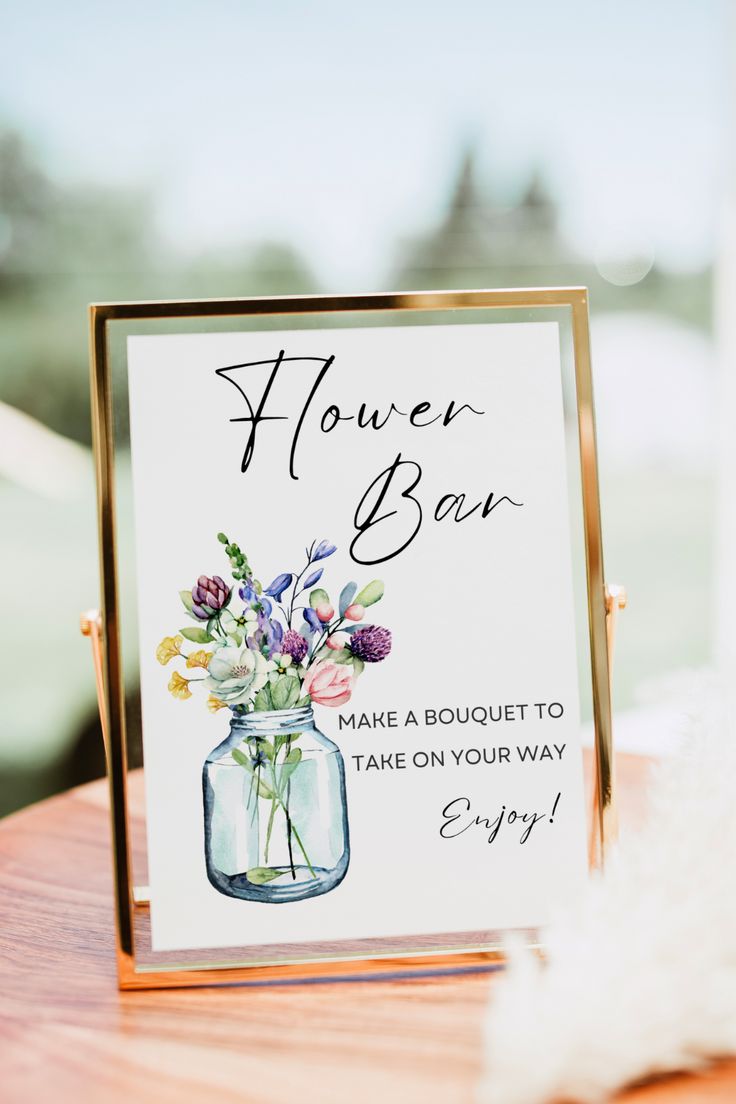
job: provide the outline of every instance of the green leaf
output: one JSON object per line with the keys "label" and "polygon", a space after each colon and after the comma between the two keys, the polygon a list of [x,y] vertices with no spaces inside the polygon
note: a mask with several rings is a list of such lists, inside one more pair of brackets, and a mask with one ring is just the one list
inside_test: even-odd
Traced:
{"label": "green leaf", "polygon": [[[236,763],[248,771],[250,775],[255,776],[257,773],[252,764],[249,756],[244,754],[239,748],[233,748],[231,752],[232,757]],[[258,771],[258,785],[257,790],[258,796],[267,800],[273,800],[274,796],[274,792],[269,785],[268,786]]]}
{"label": "green leaf", "polygon": [[204,644],[212,642],[214,638],[204,628],[182,628],[179,631],[185,638],[195,643]]}
{"label": "green leaf", "polygon": [[282,746],[288,743],[292,743],[301,737],[302,732],[295,732],[293,733],[279,734],[275,736],[274,745],[274,755],[277,756]]}
{"label": "green leaf", "polygon": [[340,664],[349,664],[353,658],[353,653],[348,649],[343,648],[338,650],[329,650],[329,658],[334,662]]}
{"label": "green leaf", "polygon": [[280,770],[280,776],[279,781],[282,792],[285,785],[299,764],[302,758],[302,752],[300,748],[293,748],[284,760]]}
{"label": "green leaf", "polygon": [[262,751],[269,761],[273,761],[275,754],[275,747],[269,740],[259,740],[257,746],[258,750]]}
{"label": "green leaf", "polygon": [[300,689],[300,685],[298,681],[285,675],[279,677],[278,681],[271,685],[271,698],[275,709],[288,709],[293,708],[299,697]]}
{"label": "green leaf", "polygon": [[354,604],[361,605],[365,607],[371,606],[380,600],[384,593],[384,584],[382,580],[373,580],[362,589],[354,599]]}
{"label": "green leaf", "polygon": [[[259,773],[258,780],[258,796],[267,800],[273,800],[274,796],[274,792],[271,787],[267,785]],[[255,774],[257,772],[253,771],[251,772]]]}
{"label": "green leaf", "polygon": [[286,871],[267,867],[256,867],[249,869],[246,873],[247,880],[253,884],[262,885],[267,883],[283,875]]}
{"label": "green leaf", "polygon": [[357,582],[350,582],[345,585],[340,594],[339,601],[339,613],[341,617],[343,617],[347,608],[352,604],[357,588]]}
{"label": "green leaf", "polygon": [[297,703],[297,707],[301,708],[305,707],[311,703],[311,696],[308,694],[306,694],[301,697]]}
{"label": "green leaf", "polygon": [[274,683],[271,684],[271,697],[275,709],[281,709],[285,708],[284,701],[285,703],[288,686],[284,677],[279,675]]}
{"label": "green leaf", "polygon": [[254,711],[269,711],[273,709],[269,686],[267,684],[258,692],[254,700]]}
{"label": "green leaf", "polygon": [[190,590],[181,590],[179,593],[180,598],[187,611],[191,614],[193,609],[193,598]]}
{"label": "green leaf", "polygon": [[315,609],[322,604],[329,605],[329,597],[328,592],[321,588],[314,588],[310,593],[309,599],[311,608]]}
{"label": "green leaf", "polygon": [[343,649],[336,651],[330,651],[329,656],[330,660],[339,664],[348,665],[352,666],[356,676],[363,672],[365,665],[363,660],[348,649]]}
{"label": "green leaf", "polygon": [[217,535],[218,541],[226,546],[229,542],[227,537],[224,533],[220,532]]}
{"label": "green leaf", "polygon": [[236,619],[229,610],[223,609],[220,613],[220,623],[223,630],[229,635],[238,631],[238,623]]}
{"label": "green leaf", "polygon": [[299,699],[301,690],[301,681],[297,678],[289,678],[288,673],[287,676],[288,695],[287,700],[288,704],[284,707],[290,709],[295,708]]}

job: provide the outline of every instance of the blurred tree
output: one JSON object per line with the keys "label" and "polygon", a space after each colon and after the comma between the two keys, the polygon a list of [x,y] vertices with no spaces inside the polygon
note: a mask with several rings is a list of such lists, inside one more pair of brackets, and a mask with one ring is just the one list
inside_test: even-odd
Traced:
{"label": "blurred tree", "polygon": [[78,186],[62,188],[52,182],[38,166],[22,139],[12,131],[0,136],[0,398],[66,435],[85,442],[90,441],[88,383],[86,305],[89,299],[115,297],[124,285],[130,288],[152,267],[151,243],[155,242],[151,201],[144,193]]}
{"label": "blurred tree", "polygon": [[62,188],[48,179],[16,132],[0,133],[0,399],[30,414],[57,431],[87,444],[90,440],[87,327],[86,306],[91,301],[161,298],[187,298],[302,293],[319,290],[316,278],[296,252],[287,245],[272,242],[211,252],[193,261],[175,256],[158,235],[153,197],[143,190],[77,185]]}
{"label": "blurred tree", "polygon": [[187,268],[185,278],[188,294],[205,297],[302,294],[315,293],[321,289],[317,277],[297,252],[288,244],[267,240],[249,248],[238,247],[225,251],[221,250],[204,254]]}
{"label": "blurred tree", "polygon": [[[289,246],[270,242],[215,251],[194,260],[177,255],[157,233],[154,197],[142,190],[77,185],[63,187],[49,179],[18,134],[0,131],[0,399],[66,436],[87,443],[90,437],[87,308],[89,301],[298,293],[318,290],[316,278]],[[64,534],[53,548],[54,596],[43,586],[16,587],[5,618],[16,627],[0,644],[0,660],[5,674],[4,727],[0,735],[0,814],[101,772],[103,763],[95,716],[94,690],[87,644],[78,634],[78,611],[95,599],[97,571],[92,473],[88,453],[67,447],[67,455],[81,457],[79,481],[21,478],[33,466],[24,461],[23,449],[34,450],[38,429],[11,415],[3,421],[4,444],[12,459],[0,477],[1,554],[12,578],[42,579],[49,570],[49,534]],[[44,644],[56,658],[41,687],[24,658],[37,640],[39,623],[44,625]],[[123,562],[119,568],[124,601],[132,602],[132,563]],[[119,471],[117,491],[122,496],[130,480]]]}
{"label": "blurred tree", "polygon": [[390,286],[415,289],[582,285],[590,288],[592,309],[621,310],[659,310],[706,329],[711,326],[712,276],[710,267],[701,272],[671,273],[655,266],[641,279],[627,286],[615,285],[603,278],[591,260],[578,257],[559,231],[558,209],[540,172],[534,172],[516,203],[503,205],[479,179],[476,150],[471,146],[462,152],[444,213],[435,226],[401,244]]}
{"label": "blurred tree", "polygon": [[52,290],[62,277],[66,287],[69,279],[98,274],[145,271],[151,264],[150,244],[155,240],[150,199],[142,193],[81,186],[63,189],[52,183],[36,164],[27,146],[16,132],[0,133],[0,294],[12,296],[28,291],[30,285],[37,289]]}
{"label": "blurred tree", "polygon": [[0,133],[0,294],[17,284],[24,276],[29,277],[34,270],[38,272],[43,253],[42,242],[48,227],[48,220],[53,201],[51,184],[34,163],[20,136],[13,132]]}
{"label": "blurred tree", "polygon": [[401,280],[415,284],[418,279],[438,287],[440,274],[452,280],[452,286],[476,287],[478,272],[500,271],[528,266],[537,268],[570,260],[569,251],[557,231],[557,212],[540,175],[533,176],[519,203],[513,206],[502,206],[493,201],[478,184],[475,150],[471,147],[462,156],[445,214],[433,231],[409,243],[402,263]]}

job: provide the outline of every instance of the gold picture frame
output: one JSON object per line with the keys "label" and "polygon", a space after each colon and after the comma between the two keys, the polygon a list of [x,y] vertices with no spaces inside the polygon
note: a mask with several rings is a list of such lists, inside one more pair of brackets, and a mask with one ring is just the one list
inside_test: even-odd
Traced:
{"label": "gold picture frame", "polygon": [[116,936],[119,988],[130,989],[365,976],[410,972],[487,968],[501,957],[500,943],[428,954],[417,951],[333,958],[268,965],[193,964],[171,969],[139,964],[136,953],[136,916],[146,905],[146,891],[135,888],[131,854],[125,702],[121,648],[115,469],[115,435],[110,330],[117,323],[141,324],[157,320],[205,320],[349,314],[364,318],[380,314],[405,315],[409,312],[519,312],[525,316],[552,309],[569,314],[579,441],[592,691],[595,769],[590,805],[588,850],[591,866],[601,863],[605,847],[617,833],[612,736],[609,658],[616,612],[626,601],[620,588],[607,590],[604,579],[589,335],[587,290],[582,287],[522,289],[393,293],[340,296],[307,296],[179,301],[101,303],[90,306],[92,415],[97,483],[101,593],[101,607],[82,616],[82,631],[92,639],[109,782],[114,870]]}

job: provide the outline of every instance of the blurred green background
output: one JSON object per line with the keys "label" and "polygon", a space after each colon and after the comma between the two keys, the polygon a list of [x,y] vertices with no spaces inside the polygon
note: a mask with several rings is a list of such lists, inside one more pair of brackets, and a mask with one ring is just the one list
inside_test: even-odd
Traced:
{"label": "blurred green background", "polygon": [[635,745],[638,719],[668,697],[681,672],[708,666],[713,655],[717,348],[711,324],[724,173],[727,11],[724,3],[619,3],[615,9],[566,0],[517,6],[461,0],[451,7],[379,1],[363,12],[333,3],[261,5],[225,2],[147,5],[136,1],[114,10],[72,0],[66,5],[0,3],[0,541],[2,575],[0,815],[103,771],[88,643],[78,633],[78,612],[97,602],[98,587],[88,388],[86,308],[88,301],[383,289],[585,284],[591,295],[607,575],[626,582],[632,602],[624,624],[616,674],[617,703]]}

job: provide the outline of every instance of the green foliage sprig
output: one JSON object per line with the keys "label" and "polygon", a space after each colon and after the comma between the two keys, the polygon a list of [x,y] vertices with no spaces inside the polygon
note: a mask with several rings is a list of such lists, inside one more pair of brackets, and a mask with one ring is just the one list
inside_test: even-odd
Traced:
{"label": "green foliage sprig", "polygon": [[262,587],[260,582],[252,577],[252,570],[246,555],[236,542],[231,542],[224,533],[217,533],[217,538],[225,547],[225,552],[230,562],[233,578],[237,580],[242,581],[250,578],[253,586],[258,594],[262,594]]}

